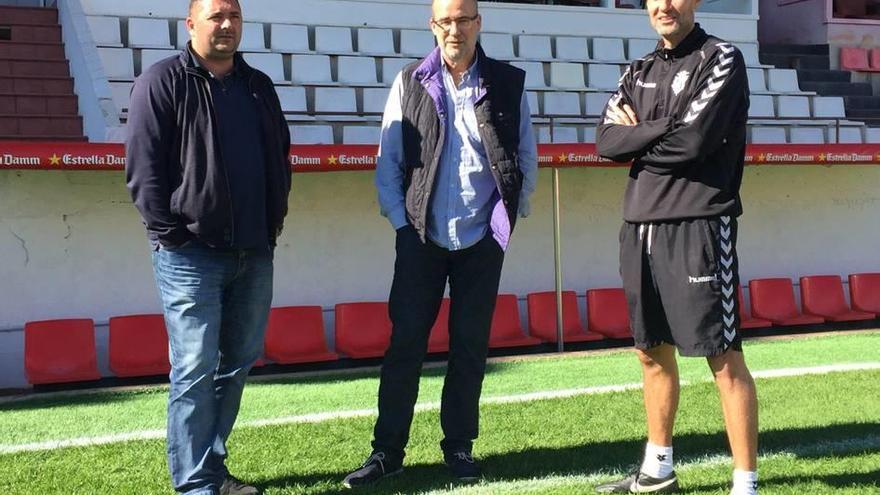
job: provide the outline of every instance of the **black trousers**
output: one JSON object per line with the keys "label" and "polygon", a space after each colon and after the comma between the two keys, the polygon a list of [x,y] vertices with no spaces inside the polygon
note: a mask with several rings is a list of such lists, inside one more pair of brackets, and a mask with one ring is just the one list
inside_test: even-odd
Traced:
{"label": "black trousers", "polygon": [[440,445],[444,452],[469,451],[478,435],[479,401],[486,364],[490,328],[499,285],[504,253],[490,233],[474,246],[458,251],[448,251],[430,242],[422,243],[413,227],[407,226],[397,231],[395,268],[389,303],[389,310],[392,327],[391,341],[382,365],[378,403],[379,415],[374,430],[373,449],[402,460],[409,435],[414,406],[417,398],[423,360],[427,352],[429,334],[438,314],[448,278],[450,289],[450,307],[449,326],[450,348],[441,404],[441,425],[445,436]]}

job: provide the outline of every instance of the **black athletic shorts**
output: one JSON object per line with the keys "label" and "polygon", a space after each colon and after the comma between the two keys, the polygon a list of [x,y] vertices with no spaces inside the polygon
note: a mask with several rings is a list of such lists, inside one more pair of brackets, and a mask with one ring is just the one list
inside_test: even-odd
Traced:
{"label": "black athletic shorts", "polygon": [[642,224],[625,222],[620,233],[620,268],[636,348],[644,350],[665,343],[675,345],[682,356],[716,356],[730,349],[741,351],[739,307],[737,292],[739,281],[736,249],[737,223],[735,217],[717,217]]}

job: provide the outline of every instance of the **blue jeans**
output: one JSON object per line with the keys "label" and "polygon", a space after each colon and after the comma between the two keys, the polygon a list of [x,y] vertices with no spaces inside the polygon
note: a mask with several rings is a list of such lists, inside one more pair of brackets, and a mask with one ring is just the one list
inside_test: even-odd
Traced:
{"label": "blue jeans", "polygon": [[243,387],[250,368],[260,356],[272,297],[273,277],[273,252],[268,250],[221,250],[191,243],[178,248],[161,248],[152,255],[154,273],[163,307],[169,339],[171,369],[167,427],[167,449],[169,468],[175,490],[189,495],[216,494],[228,472],[224,464],[227,453],[225,444],[238,414]]}

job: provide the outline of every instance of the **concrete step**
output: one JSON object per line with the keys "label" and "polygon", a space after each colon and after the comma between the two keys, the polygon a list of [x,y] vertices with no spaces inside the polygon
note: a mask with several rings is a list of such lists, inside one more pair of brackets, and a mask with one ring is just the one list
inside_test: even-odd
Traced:
{"label": "concrete step", "polygon": [[845,107],[848,109],[854,108],[871,109],[880,109],[880,96],[845,96],[844,99]]}
{"label": "concrete step", "polygon": [[834,70],[799,69],[797,72],[799,82],[838,82],[851,83],[851,72],[848,71]]}
{"label": "concrete step", "polygon": [[0,76],[15,77],[25,76],[28,77],[66,77],[70,75],[69,68],[67,60],[28,60],[8,59],[0,58]]}
{"label": "concrete step", "polygon": [[37,59],[44,60],[65,60],[65,55],[63,44],[54,42],[51,43],[0,41],[0,58],[20,60],[33,60]]}
{"label": "concrete step", "polygon": [[0,135],[37,137],[54,136],[64,136],[79,137],[83,136],[82,118],[78,116],[46,115],[20,115],[0,114]]}
{"label": "concrete step", "polygon": [[830,56],[830,48],[828,44],[808,45],[776,44],[768,44],[760,43],[760,52],[770,54],[792,54],[815,55],[819,55]]}
{"label": "concrete step", "polygon": [[54,8],[22,7],[17,7],[0,5],[0,25],[30,24],[43,25],[58,25],[58,10]]}
{"label": "concrete step", "polygon": [[790,54],[775,54],[761,53],[759,56],[760,63],[774,66],[780,68],[788,68],[801,69],[826,70],[830,69],[830,58],[826,55]]}
{"label": "concrete step", "polygon": [[6,140],[21,141],[56,141],[79,142],[86,142],[88,139],[84,136],[56,136],[52,135],[32,136],[8,135],[0,134],[0,141]]}
{"label": "concrete step", "polygon": [[861,121],[874,126],[880,125],[880,109],[856,109],[848,108],[846,111],[847,118],[850,120]]}
{"label": "concrete step", "polygon": [[12,93],[16,94],[23,93],[50,94],[73,94],[73,79],[70,77],[40,77],[22,76],[8,77],[0,76],[0,92],[5,93]]}
{"label": "concrete step", "polygon": [[72,94],[18,94],[0,93],[0,114],[20,114],[43,115],[70,115],[74,116],[78,114],[78,97]]}
{"label": "concrete step", "polygon": [[868,83],[854,83],[832,82],[800,82],[800,87],[802,91],[814,91],[820,95],[825,96],[872,96],[872,86]]}
{"label": "concrete step", "polygon": [[52,26],[48,25],[32,24],[17,24],[8,27],[10,33],[8,41],[23,42],[54,42],[59,43],[62,41],[61,36],[61,25],[56,25]]}

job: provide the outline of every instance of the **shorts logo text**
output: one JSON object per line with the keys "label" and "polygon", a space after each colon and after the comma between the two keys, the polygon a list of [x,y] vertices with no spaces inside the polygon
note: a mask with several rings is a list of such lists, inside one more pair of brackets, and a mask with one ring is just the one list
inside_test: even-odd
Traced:
{"label": "shorts logo text", "polygon": [[701,283],[706,283],[715,281],[719,280],[717,275],[710,275],[708,276],[700,276],[696,277],[692,276],[688,276],[688,283],[692,284]]}

